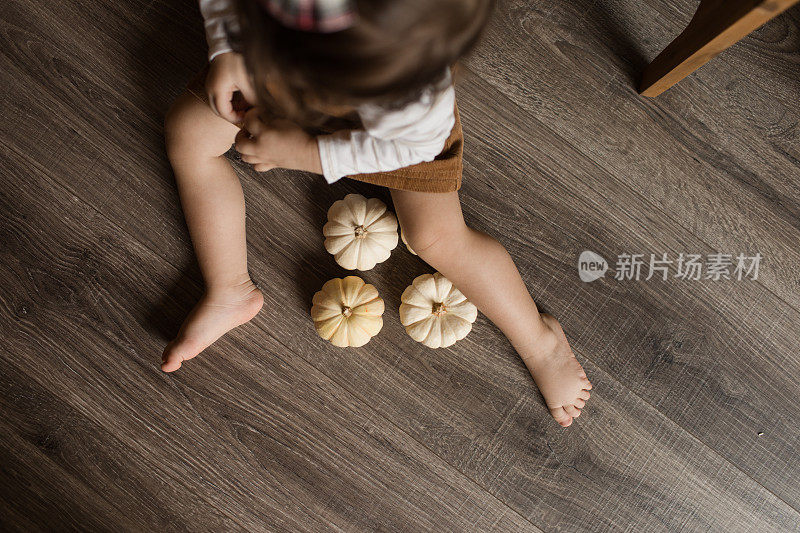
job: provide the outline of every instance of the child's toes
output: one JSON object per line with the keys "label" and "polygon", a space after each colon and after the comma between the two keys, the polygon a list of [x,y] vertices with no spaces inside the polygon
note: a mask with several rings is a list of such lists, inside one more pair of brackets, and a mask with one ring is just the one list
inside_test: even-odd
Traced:
{"label": "child's toes", "polygon": [[568,415],[563,407],[550,408],[551,414],[558,423],[564,427],[568,427],[572,422],[572,417]]}
{"label": "child's toes", "polygon": [[205,347],[202,343],[193,338],[180,336],[169,343],[162,356],[162,370],[166,372],[171,372],[180,368],[183,362],[191,359],[198,355]]}
{"label": "child's toes", "polygon": [[565,405],[564,408],[565,412],[570,416],[574,418],[576,418],[580,416],[581,412],[576,406],[572,405]]}
{"label": "child's toes", "polygon": [[585,401],[589,400],[590,397],[590,393],[586,390],[582,390],[578,393],[577,397]]}
{"label": "child's toes", "polygon": [[169,360],[162,363],[161,367],[162,371],[167,372],[173,372],[177,370],[181,367],[181,361],[175,360]]}
{"label": "child's toes", "polygon": [[591,382],[588,380],[589,379],[585,377],[581,379],[582,387],[585,390],[591,390],[592,388]]}
{"label": "child's toes", "polygon": [[167,372],[172,372],[180,368],[182,363],[182,359],[177,352],[173,348],[172,342],[165,350],[162,356],[162,363],[161,367],[162,371]]}
{"label": "child's toes", "polygon": [[186,352],[190,352],[185,345],[188,344],[184,341],[180,341],[176,339],[169,343],[162,355],[162,362],[161,369],[165,372],[172,372],[179,369],[182,365],[182,362],[195,356]]}
{"label": "child's toes", "polygon": [[585,401],[579,397],[572,403],[579,409],[580,409],[584,408],[585,404]]}

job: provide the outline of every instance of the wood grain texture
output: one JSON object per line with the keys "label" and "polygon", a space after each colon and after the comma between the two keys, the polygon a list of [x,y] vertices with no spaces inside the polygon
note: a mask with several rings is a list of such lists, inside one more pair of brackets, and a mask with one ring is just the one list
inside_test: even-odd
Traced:
{"label": "wood grain texture", "polygon": [[[800,158],[795,157],[798,143],[795,125],[800,119],[798,108],[788,103],[799,92],[795,73],[770,77],[783,92],[772,92],[773,99],[749,96],[766,84],[749,85],[745,71],[757,68],[760,63],[737,64],[737,77],[731,82],[731,67],[723,56],[705,66],[716,74],[716,83],[742,85],[730,98],[710,91],[696,89],[689,78],[659,99],[636,98],[629,73],[640,57],[633,44],[614,33],[615,23],[607,15],[605,3],[578,2],[558,7],[544,3],[529,11],[502,2],[485,43],[467,64],[479,75],[535,118],[533,128],[549,128],[619,181],[638,191],[666,217],[720,251],[761,250],[773,266],[762,273],[761,282],[796,309],[800,309],[796,270],[800,257],[795,243],[800,237],[800,194],[796,186]],[[786,125],[786,148],[778,150],[764,132],[755,130],[750,124],[778,119]],[[789,32],[789,60],[796,60],[796,29]],[[750,106],[762,106],[770,112],[758,119]],[[639,13],[632,2],[625,2],[623,14]],[[534,75],[518,66],[533,65]]]}
{"label": "wood grain texture", "polygon": [[[795,333],[800,314],[756,282],[670,281],[581,283],[573,273],[580,251],[590,249],[612,260],[617,254],[632,251],[676,254],[688,250],[710,254],[713,250],[693,235],[675,231],[675,225],[641,200],[636,192],[618,184],[591,161],[570,153],[570,145],[551,135],[516,131],[508,126],[472,138],[474,173],[510,177],[495,189],[482,186],[472,194],[496,206],[505,215],[492,218],[486,229],[497,232],[520,262],[522,272],[539,272],[544,262],[553,278],[542,285],[533,274],[529,280],[541,302],[562,301],[556,312],[570,327],[576,346],[592,360],[604,366],[640,396],[728,458],[797,507],[800,497],[794,478],[799,474],[785,458],[799,454],[800,428],[794,415],[800,408],[793,377],[800,373],[800,340]],[[475,99],[462,98],[462,106],[475,124],[488,128],[500,116],[513,120],[490,90],[472,78],[468,86]],[[538,231],[535,251],[515,227],[547,227],[548,223],[558,225],[556,232]],[[536,169],[536,188],[517,197],[507,197],[506,190],[527,190],[520,168]],[[499,145],[508,160],[479,156]],[[768,427],[768,441],[755,443],[752,436]],[[776,411],[774,405],[792,406]],[[573,196],[563,201],[565,190]],[[749,445],[741,446],[745,435]],[[563,231],[569,238],[559,239]]]}
{"label": "wood grain texture", "polygon": [[684,78],[750,33],[795,4],[798,0],[735,0],[731,1],[713,0],[702,0],[688,26],[645,68],[639,88],[640,93],[644,96],[652,97],[657,96]]}
{"label": "wood grain texture", "polygon": [[[29,176],[27,191],[17,195],[13,211],[8,197],[3,195],[3,232],[15,253],[3,256],[3,278],[15,283],[3,300],[3,410],[20,439],[43,450],[68,478],[79,480],[113,506],[116,513],[140,527],[155,530],[218,530],[317,531],[322,529],[383,530],[433,529],[440,522],[459,530],[537,531],[529,522],[350,395],[265,334],[252,340],[243,327],[243,345],[231,337],[217,345],[222,357],[207,359],[208,365],[197,366],[187,382],[170,379],[152,364],[162,342],[155,336],[141,335],[140,319],[155,307],[158,319],[175,320],[188,310],[174,301],[166,308],[156,307],[167,276],[177,277],[173,267],[88,210],[67,210],[71,197],[58,188],[49,192]],[[69,491],[55,500],[73,514],[93,503],[93,498]],[[197,297],[185,284],[178,287],[179,303]],[[44,263],[61,265],[61,274],[36,269]],[[27,499],[13,509],[36,522],[39,518],[27,514]],[[45,221],[51,231],[41,234],[29,226]],[[13,161],[3,157],[4,168],[14,168]],[[113,530],[113,520],[101,529]]]}
{"label": "wood grain texture", "polygon": [[[624,76],[634,58],[611,19],[645,17],[645,8],[619,1],[604,14],[590,2],[551,6],[506,3],[457,89],[467,140],[464,209],[469,223],[498,237],[513,254],[538,301],[558,315],[596,388],[586,414],[565,432],[551,421],[531,380],[503,338],[481,315],[470,335],[451,349],[431,351],[407,338],[396,314],[402,290],[417,275],[430,269],[402,249],[363,278],[378,287],[387,304],[384,331],[362,349],[342,351],[317,339],[308,315],[311,297],[327,279],[345,274],[322,247],[321,229],[329,204],[351,191],[390,200],[386,191],[345,180],[328,188],[320,177],[280,171],[257,175],[231,155],[246,191],[251,271],[266,293],[265,310],[171,377],[158,373],[159,352],[202,291],[162,144],[161,119],[169,102],[204,60],[200,22],[193,1],[64,2],[45,6],[14,0],[0,8],[2,136],[0,207],[0,365],[3,526],[9,529],[178,530],[420,530],[533,531],[689,530],[782,531],[799,529],[797,377],[800,373],[792,242],[796,234],[796,136],[770,117],[795,115],[787,96],[756,101],[768,112],[747,120],[746,95],[764,84],[755,74],[736,78],[730,101],[702,97],[688,106],[672,95],[696,89],[693,76],[651,105],[643,105]],[[623,251],[700,253],[743,248],[777,252],[760,282],[580,283],[574,270],[578,252],[588,248],[610,257]],[[791,86],[791,53],[766,44],[766,51],[744,40],[751,56],[774,55],[772,97]],[[714,69],[728,54],[709,64],[705,84],[731,84]],[[786,31],[777,31],[777,42],[796,40],[796,28],[786,23]],[[669,14],[683,5],[671,2],[658,8]],[[764,150],[758,159],[744,148],[749,144]]]}

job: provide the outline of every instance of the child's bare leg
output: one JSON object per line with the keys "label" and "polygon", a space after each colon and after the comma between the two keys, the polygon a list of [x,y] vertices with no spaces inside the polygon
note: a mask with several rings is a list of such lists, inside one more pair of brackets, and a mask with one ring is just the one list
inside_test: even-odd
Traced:
{"label": "child's bare leg", "polygon": [[423,193],[391,190],[398,218],[411,248],[425,261],[444,275],[491,320],[500,328],[523,359],[544,397],[552,416],[563,426],[571,425],[573,418],[578,417],[589,396],[590,383],[573,354],[557,320],[551,316],[540,314],[509,254],[501,244],[491,237],[466,226],[463,219],[458,193]]}
{"label": "child's bare leg", "polygon": [[162,355],[162,370],[169,372],[177,370],[183,361],[193,358],[229,330],[250,320],[260,309],[263,303],[263,296],[250,279],[247,268],[244,197],[239,180],[228,161],[222,156],[232,144],[238,128],[217,116],[207,105],[189,93],[184,93],[176,101],[166,117],[165,134],[168,155],[173,168],[185,217],[206,288],[205,293],[185,320],[176,338],[167,345]]}

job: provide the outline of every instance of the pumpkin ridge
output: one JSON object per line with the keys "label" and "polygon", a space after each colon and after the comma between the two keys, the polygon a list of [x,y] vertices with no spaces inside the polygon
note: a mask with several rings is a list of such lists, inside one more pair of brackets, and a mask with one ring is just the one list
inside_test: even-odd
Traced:
{"label": "pumpkin ridge", "polygon": [[[384,212],[379,216],[375,218],[366,225],[371,228],[374,227],[380,228],[384,226],[388,228],[391,226],[397,226],[396,217],[390,212],[384,208]],[[372,231],[377,231],[377,229],[373,229]]]}
{"label": "pumpkin ridge", "polygon": [[473,309],[478,309],[474,305],[466,299],[462,300],[462,301],[448,305],[448,308],[458,313],[462,313],[467,312],[471,313]]}
{"label": "pumpkin ridge", "polygon": [[353,316],[366,317],[370,317],[379,316],[382,314],[372,309],[365,309],[366,306],[378,306],[378,300],[376,299],[361,305],[351,308]]}
{"label": "pumpkin ridge", "polygon": [[376,297],[371,299],[368,301],[352,306],[351,308],[354,315],[367,316],[376,316],[379,314],[374,311],[370,311],[363,309],[367,306],[373,305],[377,306],[379,301],[383,301],[380,297]]}
{"label": "pumpkin ridge", "polygon": [[448,295],[447,299],[449,305],[454,306],[458,305],[462,303],[468,299],[462,293],[454,287],[454,290]]}
{"label": "pumpkin ridge", "polygon": [[427,311],[428,310],[428,306],[424,306],[413,303],[405,302],[404,303],[403,305],[405,305],[409,307],[412,307],[425,310]]}
{"label": "pumpkin ridge", "polygon": [[[339,237],[346,236],[350,234],[351,230],[348,226],[336,220],[329,220],[323,227],[323,235],[327,237]],[[334,233],[335,230],[338,233]]]}
{"label": "pumpkin ridge", "polygon": [[388,235],[397,234],[397,231],[389,228],[385,229],[371,230],[369,230],[369,234],[374,235]]}
{"label": "pumpkin ridge", "polygon": [[396,231],[394,235],[387,233],[372,233],[367,240],[369,241],[374,249],[379,249],[383,254],[388,252],[387,259],[391,253],[391,252],[397,245]]}
{"label": "pumpkin ridge", "polygon": [[421,292],[415,287],[409,286],[403,294],[401,298],[404,304],[411,305],[425,309],[427,308],[432,299]]}
{"label": "pumpkin ridge", "polygon": [[312,319],[318,322],[330,319],[341,314],[341,310],[336,308],[318,305],[315,305],[312,309],[311,313]]}
{"label": "pumpkin ridge", "polygon": [[364,270],[369,269],[364,262],[364,256],[366,240],[357,239],[352,242],[357,243],[356,262],[356,267],[360,270]]}
{"label": "pumpkin ridge", "polygon": [[[370,288],[365,284],[361,286],[356,294],[352,303],[352,307],[355,308],[370,302],[380,299],[380,297],[377,291],[374,287]],[[362,299],[366,297],[370,297],[371,299],[365,301]],[[370,296],[374,289],[375,295],[371,297]]]}
{"label": "pumpkin ridge", "polygon": [[350,340],[349,331],[349,323],[343,316],[341,322],[330,339],[335,345],[342,347],[347,346]]}
{"label": "pumpkin ridge", "polygon": [[351,303],[353,307],[360,305],[361,300],[367,288],[366,284],[362,284],[358,289],[358,290],[353,293],[353,298]]}
{"label": "pumpkin ridge", "polygon": [[[461,316],[457,315],[450,315],[449,320],[462,322],[465,325],[470,325],[473,323]],[[463,335],[466,336],[466,333]]]}
{"label": "pumpkin ridge", "polygon": [[[435,317],[432,321],[431,327],[427,334],[422,342],[431,347],[436,348],[441,346],[442,333],[441,328],[441,320],[436,320]],[[433,336],[438,336],[438,343]]]}
{"label": "pumpkin ridge", "polygon": [[344,279],[340,278],[335,278],[335,284],[336,292],[335,299],[343,305],[347,305],[345,288],[344,287]]}
{"label": "pumpkin ridge", "polygon": [[[388,212],[388,208],[382,201],[378,200],[379,204],[374,204],[370,207],[370,202],[377,199],[371,199],[367,201],[366,211],[366,215],[363,223],[365,227],[370,226],[376,222],[384,216]],[[373,212],[371,218],[369,217],[371,213],[369,212]]]}
{"label": "pumpkin ridge", "polygon": [[436,322],[435,318],[432,315],[421,321],[416,322],[415,325],[423,322],[428,324],[425,333],[422,337],[422,342],[428,338],[433,330]]}
{"label": "pumpkin ridge", "polygon": [[419,306],[402,303],[399,308],[399,312],[401,323],[405,326],[409,326],[427,318],[430,314],[426,309]]}
{"label": "pumpkin ridge", "polygon": [[[330,340],[341,325],[340,324],[344,317],[340,314],[317,322],[315,324],[316,331],[327,340]],[[329,331],[326,338],[323,333],[325,331]]]}
{"label": "pumpkin ridge", "polygon": [[348,279],[352,278],[352,282],[355,284],[355,287],[348,285],[349,292],[348,290],[346,301],[343,304],[349,307],[353,307],[357,298],[358,294],[364,289],[365,283],[362,279],[356,276],[348,276],[344,279],[350,280]]}
{"label": "pumpkin ridge", "polygon": [[414,286],[423,297],[430,300],[437,300],[436,288],[433,276],[429,274],[425,274],[415,279],[413,283]]}
{"label": "pumpkin ridge", "polygon": [[330,280],[325,283],[319,292],[322,292],[325,297],[335,299],[337,294],[336,280]]}
{"label": "pumpkin ridge", "polygon": [[[356,321],[355,321],[348,325],[350,325],[351,329],[353,329],[357,328],[363,332],[368,338],[369,338],[375,335],[371,333],[371,332],[363,327],[360,322]],[[382,329],[382,317],[375,317],[381,319],[381,326],[378,330]]]}
{"label": "pumpkin ridge", "polygon": [[359,241],[359,261],[358,259],[359,269],[364,270],[370,269],[381,260],[379,253],[382,250],[375,248],[372,237],[368,234],[366,238]]}
{"label": "pumpkin ridge", "polygon": [[352,241],[349,239],[349,235],[339,235],[326,238],[325,242],[325,246],[328,252],[334,255],[339,254],[349,246]]}
{"label": "pumpkin ridge", "polygon": [[448,317],[443,317],[441,325],[442,330],[443,334],[446,329],[453,341],[446,346],[452,345],[455,341],[460,340],[464,337],[459,337],[458,333],[454,327],[452,327],[451,320],[454,318],[458,318],[453,315],[449,315]]}
{"label": "pumpkin ridge", "polygon": [[344,267],[350,269],[356,268],[357,264],[357,249],[360,245],[360,241],[347,239],[345,246],[336,253],[334,254],[334,258]]}
{"label": "pumpkin ridge", "polygon": [[446,278],[438,272],[434,274],[434,283],[436,294],[436,301],[442,302],[448,297],[454,287],[454,285]]}
{"label": "pumpkin ridge", "polygon": [[429,320],[432,315],[426,315],[424,317],[414,321],[404,325],[408,326],[413,326],[419,323],[424,321]]}
{"label": "pumpkin ridge", "polygon": [[353,226],[354,214],[344,202],[342,199],[333,205],[329,213],[329,220],[335,220],[348,227]]}
{"label": "pumpkin ridge", "polygon": [[361,195],[355,194],[348,194],[344,199],[344,205],[346,205],[348,210],[352,216],[353,224],[354,226],[363,225],[364,216],[366,215],[366,205],[363,213],[358,212],[357,208],[354,204],[354,202],[360,199],[358,197],[365,198]]}
{"label": "pumpkin ridge", "polygon": [[319,290],[312,298],[312,303],[313,305],[324,304],[325,301],[328,295],[326,291],[324,290]]}

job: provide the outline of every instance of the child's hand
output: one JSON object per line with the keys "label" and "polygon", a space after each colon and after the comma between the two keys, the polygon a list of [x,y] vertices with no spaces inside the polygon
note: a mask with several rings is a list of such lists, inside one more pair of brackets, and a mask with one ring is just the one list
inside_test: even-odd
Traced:
{"label": "child's hand", "polygon": [[253,165],[255,170],[261,172],[280,167],[307,171],[322,174],[321,162],[316,138],[306,133],[302,128],[287,120],[275,120],[266,125],[259,117],[259,108],[253,108],[246,113],[243,128],[237,135],[235,141],[235,148],[242,156],[242,160]]}
{"label": "child's hand", "polygon": [[234,106],[234,93],[239,90],[246,102],[252,104],[255,100],[255,95],[241,55],[236,53],[229,52],[218,55],[212,60],[206,82],[206,90],[210,105],[216,114],[234,124],[240,123],[244,117],[245,111]]}

